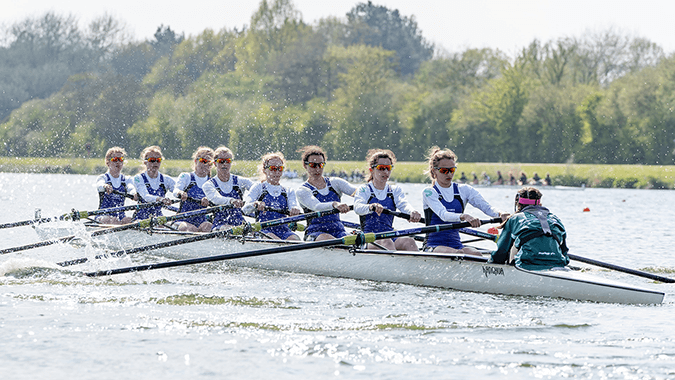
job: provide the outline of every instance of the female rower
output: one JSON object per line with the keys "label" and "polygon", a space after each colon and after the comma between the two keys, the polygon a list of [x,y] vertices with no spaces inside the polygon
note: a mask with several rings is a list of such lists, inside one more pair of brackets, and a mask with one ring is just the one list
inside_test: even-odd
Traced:
{"label": "female rower", "polygon": [[568,249],[566,245],[566,231],[561,221],[545,207],[541,206],[542,193],[534,187],[525,187],[517,192],[515,200],[515,213],[498,227],[503,229],[497,244],[497,249],[491,255],[491,262],[502,264],[515,261],[515,265],[524,269],[533,270],[541,270],[559,267],[564,267],[569,264]]}
{"label": "female rower", "polygon": [[214,215],[212,230],[219,230],[228,229],[234,226],[242,225],[245,221],[241,209],[244,205],[243,197],[245,190],[250,190],[253,185],[251,180],[230,173],[233,160],[233,153],[229,148],[222,146],[216,149],[214,153],[214,161],[217,171],[217,176],[206,182],[203,186],[203,190],[208,200],[217,205],[232,205],[233,208],[221,211]]}
{"label": "female rower", "polygon": [[[254,185],[246,196],[246,203],[242,211],[246,214],[256,211],[256,220],[263,222],[284,217],[286,212],[292,216],[300,214],[301,210],[298,206],[294,190],[284,188],[279,182],[284,170],[285,159],[282,153],[278,152],[264,155],[258,168],[258,172],[261,182]],[[300,240],[298,236],[292,232],[288,225],[284,224],[263,229],[262,232],[273,239],[292,240]]]}
{"label": "female rower", "polygon": [[[163,156],[160,146],[148,146],[141,153],[140,158],[145,166],[146,170],[134,177],[134,184],[138,194],[140,203],[146,203],[161,202],[165,205],[171,205],[171,200],[165,195],[174,191],[175,182],[173,178],[164,175],[159,172]],[[134,216],[135,220],[140,220],[162,215],[161,206],[153,206],[155,207],[139,209]]]}
{"label": "female rower", "polygon": [[[384,208],[393,211],[397,209],[410,215],[410,222],[420,222],[421,214],[409,204],[402,189],[395,185],[387,183],[397,159],[391,150],[374,149],[367,152],[366,159],[370,173],[366,184],[362,185],[358,190],[355,198],[354,211],[361,216],[361,224],[363,232],[378,232],[393,231],[393,215],[383,214]],[[414,239],[408,237],[391,238],[377,240],[377,244],[389,250],[419,251]],[[368,248],[377,248],[375,244],[368,244]]]}
{"label": "female rower", "polygon": [[[182,200],[179,212],[186,212],[208,207],[209,201],[203,192],[202,187],[210,178],[210,171],[214,156],[214,152],[210,147],[201,146],[193,154],[193,167],[194,171],[190,173],[181,173],[175,186],[174,191],[174,196]],[[211,230],[213,224],[207,220],[207,215],[200,215],[181,220],[178,228],[180,231],[207,232]]]}
{"label": "female rower", "polygon": [[[118,207],[124,206],[125,197],[129,195],[133,196],[134,201],[138,199],[133,183],[121,173],[124,163],[126,153],[124,149],[120,147],[112,147],[105,153],[105,162],[109,170],[97,178],[96,185],[99,195],[99,209]],[[95,219],[102,224],[127,224],[134,220],[122,211],[108,215],[101,215]]]}
{"label": "female rower", "polygon": [[[457,168],[456,164],[457,158],[454,152],[448,149],[442,150],[436,146],[430,150],[428,173],[432,181],[432,186],[423,189],[423,204],[425,215],[425,220],[428,225],[434,225],[457,222],[469,222],[473,228],[482,225],[479,219],[464,212],[467,202],[479,209],[487,215],[495,217],[499,216],[505,221],[509,214],[496,210],[481,196],[479,192],[469,185],[453,183],[452,179]],[[457,230],[447,230],[428,234],[423,250],[444,253],[463,253],[481,256],[480,252],[473,248],[463,246]]]}
{"label": "female rower", "polygon": [[[340,201],[343,193],[353,197],[357,189],[344,179],[337,177],[324,177],[323,173],[327,155],[319,146],[305,146],[299,150],[304,167],[308,175],[308,179],[296,192],[298,202],[306,213],[314,211],[325,211],[336,209],[343,213],[350,211],[350,207]],[[346,236],[344,225],[341,221],[338,214],[332,214],[309,220],[304,236],[306,241],[318,241],[339,238]]]}

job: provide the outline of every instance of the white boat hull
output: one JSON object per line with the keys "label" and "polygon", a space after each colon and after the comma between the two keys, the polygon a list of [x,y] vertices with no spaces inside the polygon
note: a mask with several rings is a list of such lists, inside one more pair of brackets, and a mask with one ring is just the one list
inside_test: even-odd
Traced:
{"label": "white boat hull", "polygon": [[[350,250],[345,247],[318,248],[228,260],[231,265],[282,271],[377,281],[384,281],[486,293],[525,296],[543,296],[588,301],[634,304],[658,304],[663,302],[665,293],[631,285],[568,269],[562,270],[529,271],[513,266],[487,263],[485,258],[465,255],[391,251]],[[286,243],[256,240],[242,244],[234,240],[211,239],[204,241],[180,245],[166,249],[174,258],[176,253],[181,257],[200,257],[255,250],[290,244]],[[95,240],[109,249],[118,250],[184,237],[159,233],[148,234],[135,231],[125,231],[111,236],[100,236]]]}

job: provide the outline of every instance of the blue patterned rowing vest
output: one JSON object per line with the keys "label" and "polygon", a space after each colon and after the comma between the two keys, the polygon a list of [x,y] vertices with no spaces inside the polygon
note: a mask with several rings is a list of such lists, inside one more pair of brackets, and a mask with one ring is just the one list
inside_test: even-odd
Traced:
{"label": "blue patterned rowing vest", "polygon": [[[315,237],[323,233],[329,234],[336,238],[340,238],[346,236],[344,225],[341,221],[338,214],[332,214],[316,218],[313,218],[308,221],[308,225],[305,231],[305,237],[307,238],[311,236]],[[324,180],[328,189],[328,194],[322,195],[317,188],[307,182],[306,181],[303,185],[311,190],[315,198],[321,202],[340,202],[340,196],[336,190],[331,185],[329,178],[324,177]],[[307,208],[303,207],[305,213],[309,213],[314,211]]]}
{"label": "blue patterned rowing vest", "polygon": [[[143,172],[145,173],[141,173],[141,177],[143,180],[147,190],[149,194],[154,196],[165,197],[167,191],[164,182],[164,177],[160,172],[159,177],[160,184],[158,189],[153,189],[148,180],[147,173]],[[155,216],[162,216],[162,206],[152,206],[154,207],[145,208],[137,210],[134,215],[134,219],[141,220],[149,218]],[[143,199],[139,197],[139,203],[149,203]]]}
{"label": "blue patterned rowing vest", "polygon": [[[194,172],[190,173],[191,180],[189,184],[185,190],[188,196],[194,199],[200,200],[205,197],[205,193],[203,192],[202,188],[197,185],[196,181],[196,177]],[[188,199],[184,202],[181,202],[179,212],[186,212],[200,209],[204,209],[199,202]],[[180,220],[186,222],[198,227],[204,222],[208,221],[206,214],[196,216]]]}
{"label": "blue patterned rowing vest", "polygon": [[[109,194],[104,191],[99,193],[99,209],[111,208],[124,206],[125,199],[124,195],[118,194],[113,193]],[[124,174],[119,175],[121,180],[120,186],[116,188],[113,185],[113,190],[126,194],[127,192]],[[125,214],[122,210],[121,212],[109,214],[111,216],[121,219],[125,217]],[[112,181],[111,177],[109,173],[105,173],[105,183],[112,185]]]}
{"label": "blue patterned rowing vest", "polygon": [[[279,196],[272,196],[267,189],[267,184],[266,182],[262,184],[262,192],[258,200],[264,202],[267,207],[280,210],[288,210],[288,196],[285,189],[282,186],[282,191]],[[263,229],[262,232],[272,233],[281,239],[284,240],[293,234],[290,228],[287,224],[283,224]],[[282,218],[286,215],[272,211],[263,211],[256,214],[256,220],[262,222]]]}
{"label": "blue patterned rowing vest", "polygon": [[[232,208],[218,212],[214,215],[213,228],[214,229],[218,228],[224,225],[228,225],[235,226],[244,224],[245,222],[241,209],[237,208]],[[243,199],[243,192],[238,184],[238,177],[235,175],[231,175],[232,181],[232,189],[229,193],[225,193],[219,186],[218,181],[214,178],[210,180],[221,196],[225,197],[229,197],[241,200]]]}
{"label": "blue patterned rowing vest", "polygon": [[[372,232],[376,233],[388,231],[393,231],[393,215],[385,214],[384,213],[378,216],[375,212],[368,213],[370,214],[360,216],[360,219],[363,232]],[[368,183],[367,185],[371,193],[367,203],[369,204],[378,203],[387,209],[392,211],[396,211],[396,207],[392,190],[388,184],[386,188],[387,194],[384,200],[379,200],[376,196],[372,183]]]}
{"label": "blue patterned rowing vest", "polygon": [[[436,246],[446,246],[457,249],[463,248],[459,234],[460,233],[456,230],[448,230],[437,232],[429,233],[425,242],[425,246],[435,247]],[[457,183],[453,183],[453,192],[454,196],[453,200],[449,202],[444,199],[443,198],[436,184],[434,184],[434,189],[437,193],[439,197],[439,201],[445,206],[446,210],[457,213],[463,213],[464,209],[464,205],[460,196]],[[441,219],[428,207],[425,211],[425,219],[428,225],[448,224]]]}

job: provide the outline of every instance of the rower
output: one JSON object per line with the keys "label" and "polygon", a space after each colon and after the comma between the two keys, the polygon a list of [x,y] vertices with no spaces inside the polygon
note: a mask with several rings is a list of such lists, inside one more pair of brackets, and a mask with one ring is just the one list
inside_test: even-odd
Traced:
{"label": "rower", "polygon": [[[366,233],[377,233],[393,230],[393,215],[383,214],[384,209],[392,211],[400,210],[410,215],[410,222],[419,222],[422,215],[409,204],[402,189],[395,185],[387,182],[390,177],[396,161],[395,154],[390,150],[370,149],[365,157],[368,165],[369,175],[367,182],[358,189],[355,199],[354,211],[360,216],[362,231]],[[418,251],[418,247],[413,238],[409,237],[380,239],[376,241],[377,244],[368,244],[368,248],[375,249],[382,247],[391,250]]]}
{"label": "rower", "polygon": [[[125,150],[120,147],[112,147],[106,152],[105,161],[108,171],[97,178],[96,185],[99,195],[99,209],[111,208],[123,206],[125,201],[125,197],[129,196],[136,200],[138,199],[135,188],[131,180],[125,177],[121,172],[123,167],[126,154]],[[96,218],[97,221],[103,224],[129,224],[133,219],[125,215],[124,210],[116,213],[108,215],[103,215]]]}
{"label": "rower", "polygon": [[541,204],[542,193],[534,187],[524,187],[516,193],[515,204],[515,213],[506,221],[499,225],[503,230],[497,242],[497,250],[491,253],[491,261],[495,263],[512,263],[521,268],[531,270],[542,270],[556,268],[562,268],[569,264],[568,249],[566,245],[566,232],[561,220]]}
{"label": "rower", "polygon": [[[502,220],[506,220],[510,214],[498,210],[489,204],[478,191],[468,184],[457,184],[452,181],[456,168],[457,157],[453,151],[449,149],[442,150],[434,146],[429,152],[429,167],[428,172],[433,184],[423,190],[423,204],[425,215],[425,222],[429,225],[434,225],[459,222],[469,222],[474,229],[482,225],[479,219],[465,212],[465,205],[469,203],[487,215],[494,217],[499,216]],[[424,250],[428,252],[447,253],[462,253],[483,256],[476,248],[462,246],[458,230],[448,230],[428,234],[424,244]]]}
{"label": "rower", "polygon": [[[323,149],[317,146],[305,146],[299,150],[301,154],[301,160],[309,178],[297,191],[297,199],[305,213],[337,209],[342,213],[350,212],[350,207],[341,201],[341,196],[345,194],[353,197],[356,191],[355,187],[344,179],[337,177],[323,177],[327,156]],[[304,240],[309,241],[320,241],[330,239],[346,237],[345,227],[341,221],[338,214],[332,214],[309,220],[305,231]]]}
{"label": "rower", "polygon": [[[214,152],[211,148],[203,146],[197,149],[193,154],[193,172],[189,173],[181,173],[175,186],[174,191],[174,197],[181,199],[181,203],[179,212],[186,212],[201,209],[209,206],[209,201],[203,192],[202,187],[210,178],[211,166],[213,162]],[[208,220],[206,215],[200,215],[181,220],[178,228],[180,231],[203,232],[209,232],[212,228],[212,223]]]}
{"label": "rower", "polygon": [[214,217],[212,230],[226,230],[232,227],[244,224],[245,222],[241,209],[244,205],[243,197],[245,192],[253,187],[253,182],[246,178],[231,174],[230,170],[233,163],[234,156],[232,151],[228,148],[224,146],[219,146],[214,153],[214,160],[217,171],[217,175],[208,181],[203,186],[203,191],[210,202],[217,205],[232,205],[233,208],[220,211],[215,214]]}
{"label": "rower", "polygon": [[[280,212],[287,212],[291,216],[299,215],[303,211],[298,207],[295,192],[291,189],[287,189],[279,183],[283,174],[285,163],[284,155],[280,152],[266,154],[261,158],[261,162],[258,167],[258,174],[261,181],[253,186],[245,197],[245,204],[242,210],[245,215],[255,212],[257,221],[262,222],[283,218],[285,215]],[[288,224],[284,224],[262,229],[262,233],[274,239],[287,240],[300,240],[299,236],[292,232]]]}
{"label": "rower", "polygon": [[[139,203],[146,203],[161,202],[166,206],[171,205],[171,199],[166,197],[167,192],[173,192],[175,184],[174,179],[159,172],[163,156],[160,146],[150,146],[143,149],[141,153],[140,158],[146,168],[145,172],[140,173],[134,177],[134,184],[140,197],[139,198]],[[152,207],[140,209],[134,214],[134,220],[140,220],[146,219],[153,217],[162,216],[162,206],[158,205]]]}

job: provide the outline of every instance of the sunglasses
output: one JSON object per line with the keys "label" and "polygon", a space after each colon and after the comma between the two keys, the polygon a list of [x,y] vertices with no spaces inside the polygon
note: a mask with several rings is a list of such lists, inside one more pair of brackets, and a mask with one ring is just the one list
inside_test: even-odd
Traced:
{"label": "sunglasses", "polygon": [[158,158],[152,157],[148,158],[147,158],[144,160],[150,163],[160,163],[162,162],[162,158],[160,157]]}
{"label": "sunglasses", "polygon": [[217,158],[213,161],[220,164],[227,163],[232,163],[233,158]]}
{"label": "sunglasses", "polygon": [[211,164],[212,162],[211,160],[204,158],[198,158],[194,161],[197,162],[207,164]]}
{"label": "sunglasses", "polygon": [[379,164],[378,165],[374,165],[370,168],[375,169],[382,171],[387,170],[387,171],[391,171],[393,169],[393,165],[389,165]]}
{"label": "sunglasses", "polygon": [[322,168],[325,166],[325,162],[311,162],[305,161],[304,163],[311,168]]}
{"label": "sunglasses", "polygon": [[268,166],[265,168],[271,171],[277,171],[282,172],[284,170],[284,166]]}
{"label": "sunglasses", "polygon": [[440,173],[445,174],[451,173],[455,173],[456,169],[457,169],[456,167],[444,168],[438,167],[434,167],[434,169],[438,170]]}
{"label": "sunglasses", "polygon": [[124,162],[124,157],[113,157],[108,160],[111,162]]}

